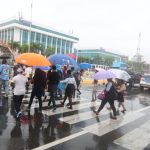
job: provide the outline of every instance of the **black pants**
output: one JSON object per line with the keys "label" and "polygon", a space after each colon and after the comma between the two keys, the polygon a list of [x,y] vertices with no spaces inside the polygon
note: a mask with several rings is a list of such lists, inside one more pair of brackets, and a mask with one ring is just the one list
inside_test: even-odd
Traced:
{"label": "black pants", "polygon": [[107,102],[109,103],[113,111],[114,116],[116,116],[116,109],[114,105],[114,100],[111,100],[105,99],[103,100],[102,100],[101,104],[97,112],[100,112],[103,108]]}
{"label": "black pants", "polygon": [[33,89],[30,97],[29,106],[28,107],[30,108],[32,104],[34,97],[37,96],[39,103],[39,111],[43,110],[42,109],[42,96],[43,92],[42,91],[38,91],[34,89]]}
{"label": "black pants", "polygon": [[13,97],[14,105],[16,112],[16,113],[20,112],[20,108],[24,95],[14,95]]}

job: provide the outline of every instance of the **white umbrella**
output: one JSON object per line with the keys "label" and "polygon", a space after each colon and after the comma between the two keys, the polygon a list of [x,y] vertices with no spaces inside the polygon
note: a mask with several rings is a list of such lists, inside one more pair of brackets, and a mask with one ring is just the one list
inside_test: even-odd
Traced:
{"label": "white umbrella", "polygon": [[126,71],[118,69],[110,69],[108,70],[116,75],[116,78],[121,79],[126,81],[132,77],[126,72]]}

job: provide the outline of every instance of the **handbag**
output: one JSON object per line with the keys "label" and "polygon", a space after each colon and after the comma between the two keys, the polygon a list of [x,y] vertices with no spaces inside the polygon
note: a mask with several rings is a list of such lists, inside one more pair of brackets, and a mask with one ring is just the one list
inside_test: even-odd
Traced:
{"label": "handbag", "polygon": [[106,95],[106,93],[107,92],[103,91],[99,93],[97,97],[99,100],[104,100]]}

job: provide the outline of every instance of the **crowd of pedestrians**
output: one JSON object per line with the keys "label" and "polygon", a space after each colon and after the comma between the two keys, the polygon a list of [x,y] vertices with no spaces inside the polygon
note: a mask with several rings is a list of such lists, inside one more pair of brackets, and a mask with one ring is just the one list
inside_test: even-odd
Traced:
{"label": "crowd of pedestrians", "polygon": [[[2,88],[6,96],[8,97],[9,87],[9,82],[11,82],[11,86],[13,91],[13,98],[14,106],[16,114],[16,118],[20,119],[21,113],[21,107],[22,101],[26,93],[28,93],[29,87],[29,85],[32,89],[29,102],[27,109],[29,111],[30,111],[33,100],[36,96],[39,102],[39,108],[38,112],[41,113],[42,111],[42,96],[46,96],[45,92],[46,90],[49,94],[50,98],[48,100],[48,106],[52,106],[51,105],[52,102],[53,111],[57,110],[56,109],[56,103],[55,101],[58,96],[58,94],[63,101],[62,103],[63,105],[66,100],[68,97],[70,107],[67,108],[72,109],[72,100],[75,96],[75,91],[77,90],[80,95],[81,93],[79,89],[81,80],[82,73],[83,75],[83,70],[79,71],[75,71],[73,67],[69,68],[69,66],[56,67],[55,65],[51,66],[49,70],[48,71],[44,71],[40,68],[33,69],[32,67],[24,65],[19,64],[15,65],[11,70],[11,67],[6,63],[8,62],[4,59],[1,66],[0,67],[1,80]],[[63,88],[64,90],[64,97],[62,96],[63,94]]]}
{"label": "crowd of pedestrians", "polygon": [[[22,65],[20,64],[16,65],[13,69],[8,65],[6,60],[4,59],[1,66],[0,65],[1,82],[2,88],[5,93],[6,98],[8,96],[9,88],[9,83],[10,77],[11,79],[11,85],[13,90],[13,100],[17,119],[18,118],[20,118],[21,114],[21,108],[22,101],[25,95],[31,85],[32,89],[28,106],[27,110],[30,111],[33,100],[36,96],[39,102],[39,108],[38,112],[41,113],[42,111],[42,96],[46,96],[45,91],[47,90],[49,94],[50,98],[48,100],[48,106],[52,105],[53,111],[57,110],[56,104],[56,100],[57,99],[59,94],[61,101],[61,106],[65,106],[64,105],[68,97],[69,104],[68,102],[68,109],[73,109],[72,103],[72,99],[75,98],[76,92],[77,91],[79,96],[81,94],[80,87],[84,70],[82,69],[79,71],[75,71],[74,67],[69,68],[69,66],[66,66],[58,67],[54,65],[50,67],[50,69],[46,72],[39,68],[34,69],[29,66]],[[117,79],[115,83],[112,79],[107,79],[107,83],[104,90],[105,94],[105,98],[102,100],[100,105],[98,109],[94,111],[97,115],[99,114],[106,104],[107,103],[109,103],[110,107],[108,109],[113,111],[113,116],[110,117],[113,119],[117,119],[117,110],[118,112],[120,108],[122,105],[122,112],[125,113],[126,109],[124,103],[124,92],[126,89],[126,87],[123,80]],[[97,95],[96,91],[97,91],[98,80],[94,80],[94,85],[92,95],[92,101],[95,101],[97,98],[96,94]],[[118,108],[115,107],[114,102],[117,98],[118,102]],[[14,76],[11,78],[11,75]],[[64,88],[64,92],[63,94],[63,90]]]}

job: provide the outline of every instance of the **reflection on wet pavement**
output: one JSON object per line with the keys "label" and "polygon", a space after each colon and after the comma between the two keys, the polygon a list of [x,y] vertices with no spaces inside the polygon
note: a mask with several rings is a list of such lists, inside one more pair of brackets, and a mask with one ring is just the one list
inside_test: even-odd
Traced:
{"label": "reflection on wet pavement", "polygon": [[[100,104],[100,101],[91,102],[92,98],[92,89],[89,85],[89,87],[82,87],[82,93],[81,97],[76,98],[73,102],[73,110],[68,110],[65,106],[60,108],[60,100],[57,100],[57,110],[54,112],[52,112],[51,108],[47,107],[47,101],[43,103],[43,113],[38,113],[38,103],[34,103],[31,112],[26,111],[27,104],[22,104],[23,114],[20,120],[16,120],[15,116],[16,116],[11,95],[7,100],[1,93],[0,100],[0,140],[1,150],[12,150],[31,149],[38,148],[36,149],[70,150],[94,150],[117,149],[121,150],[130,149],[129,145],[134,148],[135,141],[132,143],[134,136],[138,137],[137,132],[139,131],[143,132],[150,131],[150,127],[148,125],[150,111],[150,107],[149,91],[140,92],[139,88],[137,87],[127,91],[125,95],[125,102],[127,110],[126,114],[122,114],[121,111],[116,122],[109,118],[109,111],[105,108],[98,117],[93,112],[93,110],[97,109]],[[140,148],[146,148],[149,144],[146,139],[146,142],[138,147],[135,148],[138,150]],[[103,90],[101,86],[99,90]],[[127,137],[129,137],[130,145]],[[134,129],[138,130],[135,133]],[[115,104],[117,107],[117,100]],[[143,127],[146,130],[142,130]]]}

